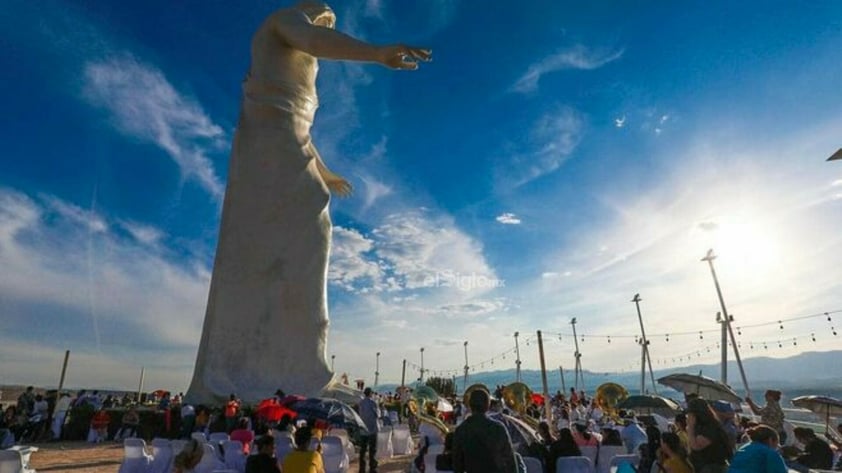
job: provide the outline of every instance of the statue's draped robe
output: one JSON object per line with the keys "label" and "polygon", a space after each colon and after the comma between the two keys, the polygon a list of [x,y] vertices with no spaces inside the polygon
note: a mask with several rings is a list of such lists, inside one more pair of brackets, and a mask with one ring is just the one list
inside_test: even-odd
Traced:
{"label": "statue's draped robe", "polygon": [[240,119],[234,138],[218,243],[202,336],[193,377],[187,396],[190,403],[222,403],[232,392],[248,403],[270,397],[278,388],[306,395],[317,395],[331,381],[332,375],[326,361],[327,310],[326,283],[331,227],[328,209],[329,193],[316,167],[316,153],[309,134],[318,98],[292,85],[249,77],[244,83]]}

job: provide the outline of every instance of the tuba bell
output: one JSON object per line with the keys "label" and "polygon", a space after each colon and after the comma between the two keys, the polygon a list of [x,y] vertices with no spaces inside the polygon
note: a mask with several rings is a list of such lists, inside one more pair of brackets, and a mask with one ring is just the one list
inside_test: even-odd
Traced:
{"label": "tuba bell", "polygon": [[617,414],[616,405],[628,398],[629,394],[627,390],[621,385],[612,382],[608,382],[602,384],[597,388],[595,398],[596,403],[608,417],[616,418]]}
{"label": "tuba bell", "polygon": [[441,431],[443,436],[449,433],[449,428],[437,417],[437,409],[439,397],[437,392],[430,386],[423,385],[418,387],[413,391],[411,399],[408,402],[408,408],[412,414],[420,421],[431,425]]}

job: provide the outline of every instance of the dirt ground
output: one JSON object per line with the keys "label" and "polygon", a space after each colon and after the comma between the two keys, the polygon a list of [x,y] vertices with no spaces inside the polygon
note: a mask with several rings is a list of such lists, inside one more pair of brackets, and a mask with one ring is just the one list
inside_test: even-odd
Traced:
{"label": "dirt ground", "polygon": [[[117,473],[124,452],[121,445],[113,443],[93,445],[85,442],[55,442],[57,443],[35,444],[40,449],[31,455],[30,466],[40,472],[104,473]],[[383,473],[395,473],[408,471],[411,456],[398,456],[388,460],[381,460],[377,471]],[[357,469],[357,461],[353,460],[349,472],[355,473]]]}

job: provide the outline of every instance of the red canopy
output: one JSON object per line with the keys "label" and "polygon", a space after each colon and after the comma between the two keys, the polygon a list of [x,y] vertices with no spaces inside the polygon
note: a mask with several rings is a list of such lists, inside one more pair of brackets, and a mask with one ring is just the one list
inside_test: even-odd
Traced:
{"label": "red canopy", "polygon": [[273,398],[266,399],[260,402],[256,410],[256,415],[269,421],[276,422],[280,420],[283,416],[288,414],[293,420],[296,416],[296,412],[285,406],[281,405],[277,399],[273,397]]}

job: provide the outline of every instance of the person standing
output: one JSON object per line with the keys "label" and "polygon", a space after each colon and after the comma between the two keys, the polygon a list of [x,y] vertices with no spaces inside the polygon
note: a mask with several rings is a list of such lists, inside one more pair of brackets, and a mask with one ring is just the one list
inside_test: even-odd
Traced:
{"label": "person standing", "polygon": [[471,414],[456,430],[454,436],[453,459],[453,469],[455,473],[517,473],[515,458],[508,432],[502,424],[487,417],[486,413],[490,405],[490,394],[485,389],[477,389],[471,392],[469,399],[469,406]]}
{"label": "person standing", "polygon": [[240,406],[236,394],[231,393],[229,399],[224,408],[224,414],[226,426],[226,433],[230,433],[235,427],[237,422]]}
{"label": "person standing", "polygon": [[359,413],[368,431],[368,435],[363,437],[359,457],[360,473],[365,473],[366,469],[366,453],[368,450],[369,470],[372,473],[376,473],[378,464],[376,458],[377,440],[380,424],[380,412],[376,402],[372,399],[373,393],[370,387],[364,389],[364,398],[359,405]]}
{"label": "person standing", "polygon": [[310,426],[304,426],[296,431],[294,438],[295,442],[295,450],[287,454],[282,463],[282,471],[285,473],[325,473],[321,451],[321,444],[319,444],[315,451],[309,451],[310,440],[313,438]]}
{"label": "person standing", "polygon": [[68,392],[62,392],[59,399],[56,403],[52,423],[52,428],[53,440],[60,440],[63,426],[67,413],[70,408],[72,401]]}
{"label": "person standing", "polygon": [[727,434],[720,424],[706,401],[698,397],[689,401],[687,411],[687,423],[688,441],[690,449],[690,458],[696,473],[725,473],[728,468],[728,462],[733,454]]}
{"label": "person standing", "polygon": [[760,423],[771,427],[778,432],[781,445],[786,443],[787,439],[787,435],[784,428],[784,413],[780,405],[781,391],[773,390],[767,390],[764,395],[766,405],[761,407],[756,404],[750,396],[744,399],[754,414],[760,416]]}

